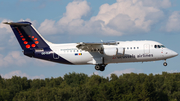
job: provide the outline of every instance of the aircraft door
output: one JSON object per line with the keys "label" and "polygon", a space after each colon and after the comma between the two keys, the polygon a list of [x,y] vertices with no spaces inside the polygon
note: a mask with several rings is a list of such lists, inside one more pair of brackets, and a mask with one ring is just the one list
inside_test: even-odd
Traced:
{"label": "aircraft door", "polygon": [[149,54],[150,52],[150,45],[149,44],[145,44],[144,47],[144,52],[145,54]]}
{"label": "aircraft door", "polygon": [[59,55],[55,53],[53,53],[53,58],[55,59],[59,59]]}
{"label": "aircraft door", "polygon": [[164,52],[162,47],[161,50],[161,56],[164,57]]}
{"label": "aircraft door", "polygon": [[56,53],[58,53],[58,49],[57,51],[53,52],[53,58],[55,59],[59,59],[59,55]]}

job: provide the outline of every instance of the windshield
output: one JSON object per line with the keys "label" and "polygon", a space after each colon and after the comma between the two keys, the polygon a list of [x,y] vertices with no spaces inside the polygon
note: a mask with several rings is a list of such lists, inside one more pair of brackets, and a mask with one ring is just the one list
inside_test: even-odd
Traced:
{"label": "windshield", "polygon": [[167,48],[163,45],[154,45],[154,48]]}

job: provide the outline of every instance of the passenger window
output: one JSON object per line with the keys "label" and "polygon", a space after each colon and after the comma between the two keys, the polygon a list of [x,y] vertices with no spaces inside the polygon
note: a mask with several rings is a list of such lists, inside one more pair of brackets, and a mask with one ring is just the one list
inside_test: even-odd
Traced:
{"label": "passenger window", "polygon": [[129,49],[129,47],[126,48]]}
{"label": "passenger window", "polygon": [[136,49],[135,46],[134,49]]}
{"label": "passenger window", "polygon": [[136,48],[139,49],[139,47]]}
{"label": "passenger window", "polygon": [[132,49],[132,47],[129,48]]}

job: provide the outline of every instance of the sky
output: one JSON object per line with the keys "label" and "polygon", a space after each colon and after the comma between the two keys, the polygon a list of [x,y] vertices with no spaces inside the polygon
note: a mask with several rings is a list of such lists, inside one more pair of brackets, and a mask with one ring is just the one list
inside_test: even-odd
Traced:
{"label": "sky", "polygon": [[151,40],[160,42],[168,48],[180,54],[180,45],[179,47],[180,39],[180,0],[10,0],[0,0],[0,75],[4,78],[10,78],[15,75],[17,76],[26,77],[29,79],[34,79],[39,78],[41,79],[54,77],[55,78],[60,76],[63,77],[63,75],[74,72],[79,73],[84,73],[90,76],[91,75],[96,74],[105,77],[109,77],[113,73],[117,74],[118,76],[127,73],[142,73],[149,74],[151,73],[156,74],[160,74],[163,72],[180,72],[180,57],[178,56],[167,60],[168,66],[164,68],[163,64],[164,60],[160,61],[146,62],[110,64],[105,67],[107,68],[103,72],[95,70],[94,65],[68,65],[50,62],[45,61],[27,57],[23,55],[22,50],[19,45],[11,29],[8,25],[3,24],[3,22],[10,21],[30,21],[41,34],[44,38],[51,42],[56,43],[67,43],[90,42],[111,41],[109,40],[121,41],[144,40]]}

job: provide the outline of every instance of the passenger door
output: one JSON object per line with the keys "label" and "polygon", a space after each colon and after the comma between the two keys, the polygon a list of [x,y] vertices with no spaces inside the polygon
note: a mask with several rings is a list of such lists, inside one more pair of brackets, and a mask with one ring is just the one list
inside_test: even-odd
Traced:
{"label": "passenger door", "polygon": [[58,49],[54,51],[53,54],[53,58],[55,59],[59,59],[59,54],[58,56],[59,50]]}
{"label": "passenger door", "polygon": [[144,44],[144,52],[145,54],[149,54],[150,52],[150,45],[148,44]]}

